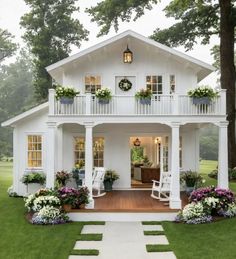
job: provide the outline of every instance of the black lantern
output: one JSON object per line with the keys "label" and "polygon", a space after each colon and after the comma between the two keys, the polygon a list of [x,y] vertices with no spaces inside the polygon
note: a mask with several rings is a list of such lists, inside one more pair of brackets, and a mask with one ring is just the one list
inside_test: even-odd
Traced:
{"label": "black lantern", "polygon": [[124,63],[128,63],[128,64],[132,63],[133,59],[133,54],[131,50],[130,52],[130,48],[129,50],[128,46],[127,44],[127,48],[123,53],[123,61]]}

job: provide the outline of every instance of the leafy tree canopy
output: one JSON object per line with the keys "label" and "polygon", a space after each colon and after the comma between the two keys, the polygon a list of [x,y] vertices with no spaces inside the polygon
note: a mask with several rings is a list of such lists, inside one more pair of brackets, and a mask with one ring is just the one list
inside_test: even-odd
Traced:
{"label": "leafy tree canopy", "polygon": [[[32,65],[29,52],[26,50],[21,50],[20,53],[15,62],[9,65],[4,65],[0,66],[0,123],[15,115],[16,115],[36,105],[35,101],[33,97],[33,82]],[[4,128],[0,127],[0,157],[4,155],[7,156],[12,156],[12,130],[9,128]]]}
{"label": "leafy tree canopy", "polygon": [[30,12],[22,16],[20,25],[27,29],[23,37],[28,44],[34,56],[33,62],[35,67],[34,76],[34,81],[36,96],[40,99],[46,99],[48,94],[48,90],[51,86],[51,79],[48,73],[46,72],[45,67],[62,59],[68,56],[71,51],[71,45],[80,46],[81,41],[87,39],[88,32],[78,20],[71,17],[80,10],[75,5],[76,0],[25,0],[26,4],[31,8]]}
{"label": "leafy tree canopy", "polygon": [[16,49],[16,44],[12,42],[13,36],[6,30],[4,30],[0,28],[0,63],[4,58],[9,57],[13,54]]}

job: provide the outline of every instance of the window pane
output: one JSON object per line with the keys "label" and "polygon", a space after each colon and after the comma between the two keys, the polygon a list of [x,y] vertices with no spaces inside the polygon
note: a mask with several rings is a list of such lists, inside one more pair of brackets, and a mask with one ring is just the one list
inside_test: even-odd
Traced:
{"label": "window pane", "polygon": [[42,165],[42,136],[40,135],[29,135],[27,138],[28,142],[27,147],[28,145],[28,156],[27,163],[28,167],[41,167]]}
{"label": "window pane", "polygon": [[94,93],[96,92],[96,90],[101,88],[101,77],[99,76],[86,76],[85,79],[85,92],[89,92]]}

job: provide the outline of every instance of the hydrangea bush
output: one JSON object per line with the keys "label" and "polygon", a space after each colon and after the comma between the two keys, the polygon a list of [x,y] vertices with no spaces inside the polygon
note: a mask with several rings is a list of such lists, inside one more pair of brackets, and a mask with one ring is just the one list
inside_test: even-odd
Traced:
{"label": "hydrangea bush", "polygon": [[212,187],[207,187],[198,189],[193,191],[189,199],[190,204],[186,205],[183,210],[179,212],[176,218],[176,222],[184,222],[188,224],[194,224],[207,223],[212,221],[212,216],[217,216],[232,217],[236,216],[236,208],[235,197],[232,191],[227,189],[218,188]]}
{"label": "hydrangea bush", "polygon": [[55,196],[40,196],[36,198],[33,202],[33,211],[40,211],[43,207],[48,206],[56,207],[60,207],[61,203],[60,199]]}

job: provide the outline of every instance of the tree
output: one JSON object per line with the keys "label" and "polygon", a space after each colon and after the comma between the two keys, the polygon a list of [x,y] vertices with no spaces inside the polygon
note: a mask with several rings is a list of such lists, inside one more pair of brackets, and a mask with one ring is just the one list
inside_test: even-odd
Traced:
{"label": "tree", "polygon": [[[30,58],[29,52],[25,50],[21,50],[20,53],[15,62],[9,65],[2,65],[0,68],[0,123],[15,115],[16,115],[24,111],[30,107],[35,106],[35,101],[33,98],[33,85],[32,64]],[[12,130],[8,128],[4,128],[0,127],[0,156],[12,156]]]}
{"label": "tree", "polygon": [[[172,47],[180,45],[184,45],[187,50],[190,50],[199,39],[202,44],[208,44],[212,35],[219,35],[220,39],[220,53],[221,87],[227,90],[227,118],[229,122],[228,131],[229,163],[229,167],[235,167],[236,163],[235,154],[236,154],[235,129],[235,84],[236,80],[234,60],[234,34],[236,23],[236,13],[235,0],[200,0],[196,1],[188,0],[172,0],[164,9],[167,17],[173,17],[178,21],[173,25],[165,30],[156,29],[151,37],[155,40]],[[93,16],[92,21],[96,21],[101,28],[100,35],[106,34],[113,25],[117,31],[119,19],[122,21],[130,21],[132,17],[133,11],[135,14],[134,19],[136,19],[144,14],[145,9],[151,9],[153,4],[157,4],[157,1],[151,0],[142,1],[138,0],[117,1],[115,0],[105,0],[86,10]]]}
{"label": "tree", "polygon": [[76,0],[25,0],[26,4],[31,8],[30,12],[21,17],[21,24],[26,30],[23,38],[24,38],[31,50],[34,56],[33,62],[34,64],[34,82],[36,97],[39,99],[46,99],[48,94],[48,88],[50,88],[52,84],[52,80],[45,67],[67,57],[71,51],[71,45],[75,45],[79,47],[82,40],[87,39],[88,31],[84,29],[82,24],[76,19],[72,18],[73,14],[80,10],[75,5]]}
{"label": "tree", "polygon": [[12,42],[13,36],[6,30],[2,30],[0,27],[0,63],[4,58],[9,57],[13,54],[16,49],[16,44]]}

